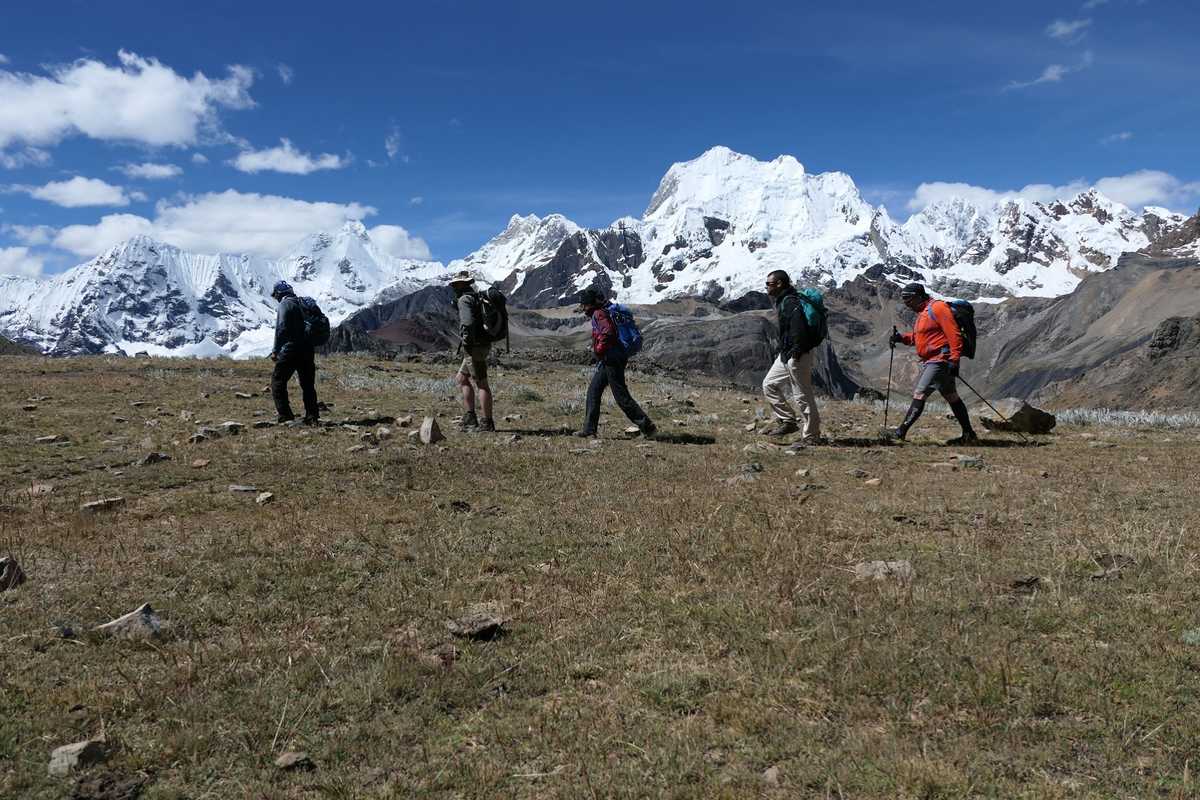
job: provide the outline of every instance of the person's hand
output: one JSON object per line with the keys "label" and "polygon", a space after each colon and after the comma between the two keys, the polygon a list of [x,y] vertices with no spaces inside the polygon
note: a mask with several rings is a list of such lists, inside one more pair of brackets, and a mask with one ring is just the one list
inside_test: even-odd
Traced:
{"label": "person's hand", "polygon": [[889,345],[894,348],[895,345],[903,342],[903,338],[901,334],[894,328],[889,338]]}
{"label": "person's hand", "polygon": [[269,354],[269,356],[270,360],[275,361],[277,361],[277,357],[278,359],[277,353],[273,352]]}
{"label": "person's hand", "polygon": [[949,363],[949,373],[951,377],[957,378],[959,374],[959,370],[960,362],[957,360],[951,360]]}

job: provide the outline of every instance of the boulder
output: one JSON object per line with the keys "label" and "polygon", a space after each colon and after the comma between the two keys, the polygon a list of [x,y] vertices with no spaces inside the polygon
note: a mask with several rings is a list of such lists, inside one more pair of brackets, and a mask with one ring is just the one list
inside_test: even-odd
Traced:
{"label": "boulder", "polygon": [[118,638],[143,640],[160,637],[163,622],[153,610],[149,604],[144,604],[133,611],[109,622],[94,628],[95,632],[107,636]]}
{"label": "boulder", "polygon": [[1022,400],[1007,398],[996,403],[996,410],[1008,419],[997,420],[981,415],[981,422],[986,429],[991,431],[1012,432],[1031,434],[1048,434],[1056,425],[1055,415],[1033,406]]}

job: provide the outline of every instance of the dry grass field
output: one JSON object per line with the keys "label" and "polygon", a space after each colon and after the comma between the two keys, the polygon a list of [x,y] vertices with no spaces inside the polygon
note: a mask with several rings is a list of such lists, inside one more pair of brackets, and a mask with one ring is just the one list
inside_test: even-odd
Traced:
{"label": "dry grass field", "polygon": [[[586,377],[583,368],[514,362],[496,369],[498,435],[455,434],[452,367],[343,357],[322,360],[318,388],[329,420],[436,415],[449,438],[434,447],[412,442],[399,424],[312,428],[250,427],[275,416],[265,392],[270,363],[144,359],[44,359],[6,358],[0,421],[0,555],[14,555],[29,579],[0,594],[0,796],[7,798],[714,797],[941,798],[1193,797],[1200,763],[1199,505],[1195,500],[1200,431],[1067,426],[1027,448],[1002,435],[968,450],[940,446],[957,428],[929,411],[905,446],[873,446],[880,413],[864,403],[824,404],[828,448],[745,452],[764,438],[745,431],[761,401],[745,392],[640,375],[630,382],[665,434],[655,443],[623,438],[624,419],[610,406],[594,443],[560,434],[579,425]],[[161,636],[143,641],[106,638],[91,629],[146,603],[163,619]],[[103,735],[104,761],[67,777],[49,777],[46,766],[55,747]],[[446,624],[480,603],[505,620],[498,636],[457,638]],[[913,574],[861,579],[856,563],[907,560]],[[240,434],[189,444],[198,425],[243,422]],[[313,768],[281,770],[275,759],[302,750]],[[82,503],[120,496],[125,504],[99,513],[80,512]],[[170,459],[142,465],[156,451]]]}

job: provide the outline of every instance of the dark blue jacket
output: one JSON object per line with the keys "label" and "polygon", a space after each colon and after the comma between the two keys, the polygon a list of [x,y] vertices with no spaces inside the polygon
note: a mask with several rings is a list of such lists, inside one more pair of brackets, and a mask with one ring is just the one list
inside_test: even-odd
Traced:
{"label": "dark blue jacket", "polygon": [[304,314],[298,298],[294,295],[287,295],[281,301],[278,307],[273,350],[279,360],[312,355],[314,350],[308,343],[305,336]]}

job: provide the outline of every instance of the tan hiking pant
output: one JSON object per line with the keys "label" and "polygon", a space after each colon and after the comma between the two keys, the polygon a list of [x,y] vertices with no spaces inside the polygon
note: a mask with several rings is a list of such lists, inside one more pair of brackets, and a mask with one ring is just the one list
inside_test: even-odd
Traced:
{"label": "tan hiking pant", "polygon": [[772,408],[776,419],[782,422],[799,423],[804,441],[812,441],[820,438],[820,419],[812,379],[812,373],[815,357],[814,350],[792,359],[785,363],[777,357],[764,379],[762,386],[764,395]]}

